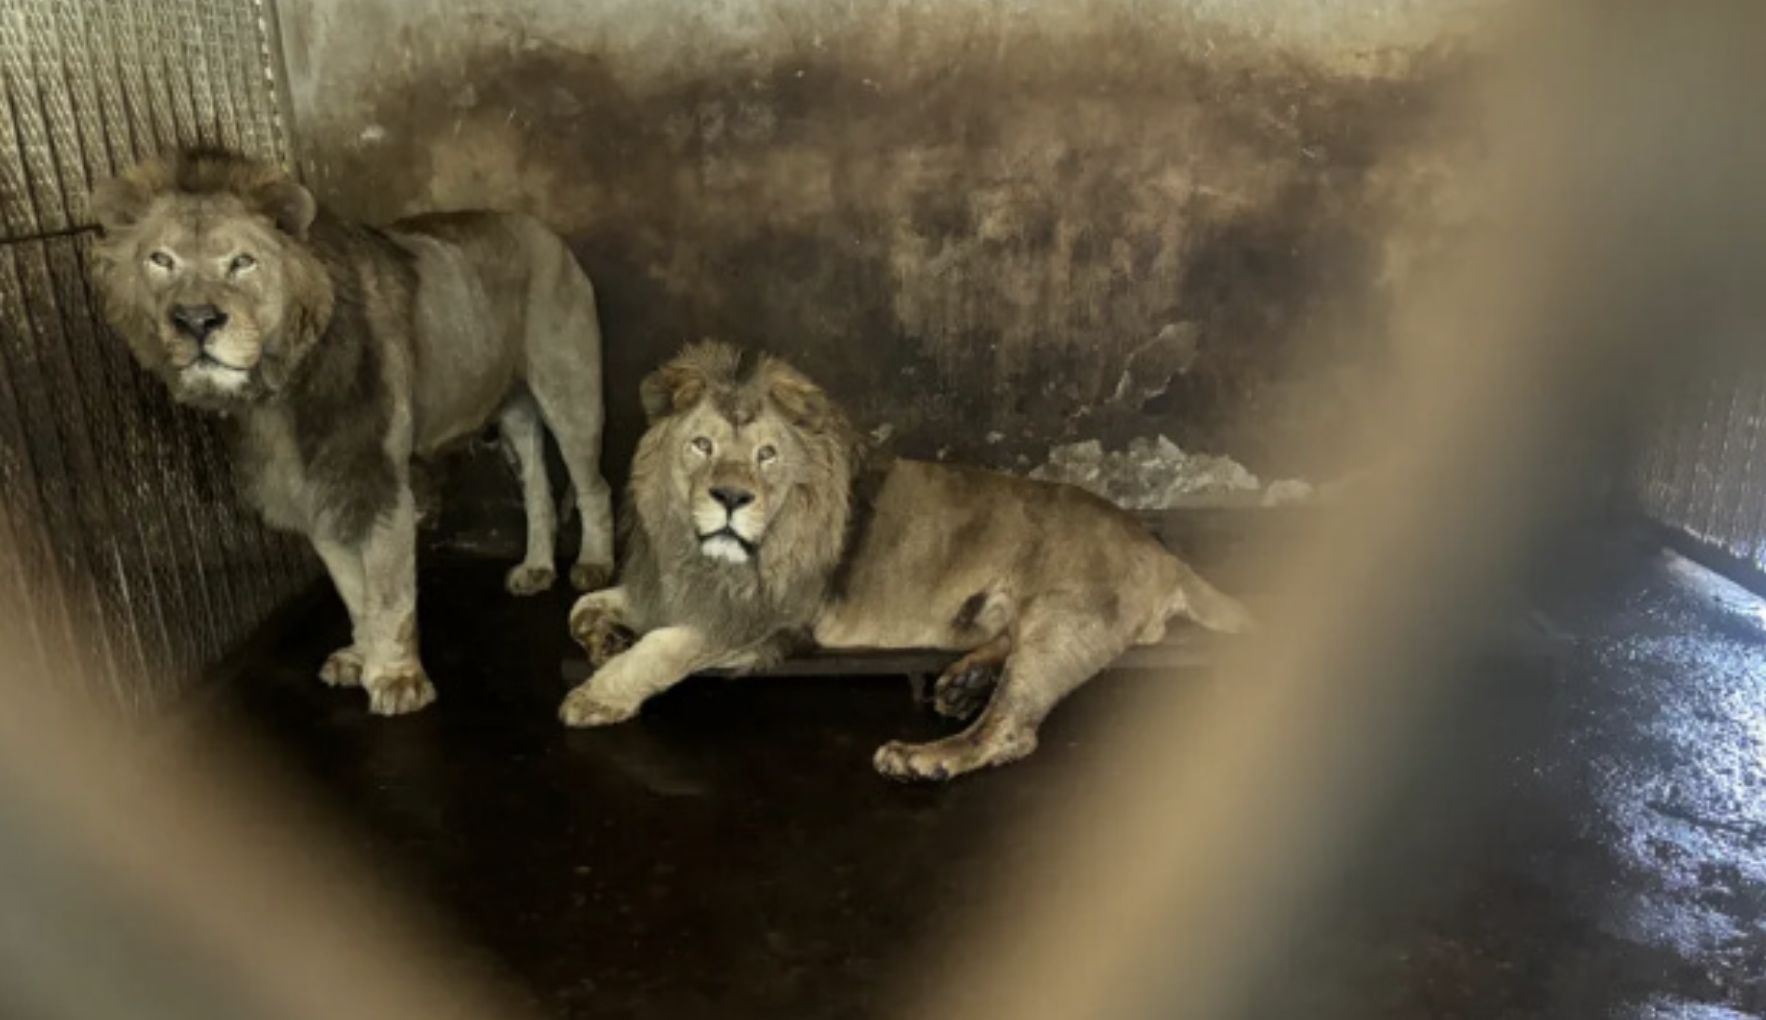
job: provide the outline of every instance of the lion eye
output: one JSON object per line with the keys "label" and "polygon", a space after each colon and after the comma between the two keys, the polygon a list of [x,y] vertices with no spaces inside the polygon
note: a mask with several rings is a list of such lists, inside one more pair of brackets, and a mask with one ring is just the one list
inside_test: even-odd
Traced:
{"label": "lion eye", "polygon": [[170,254],[164,251],[156,250],[151,253],[148,257],[149,261],[155,266],[162,269],[169,270],[174,267],[174,260]]}
{"label": "lion eye", "polygon": [[713,450],[713,445],[710,439],[703,436],[693,438],[691,442],[692,449],[704,456],[710,456]]}
{"label": "lion eye", "polygon": [[228,269],[229,273],[236,274],[242,273],[251,269],[257,265],[255,258],[247,254],[238,254],[230,261]]}
{"label": "lion eye", "polygon": [[760,446],[756,452],[757,463],[767,463],[773,460],[777,457],[777,450],[772,444]]}

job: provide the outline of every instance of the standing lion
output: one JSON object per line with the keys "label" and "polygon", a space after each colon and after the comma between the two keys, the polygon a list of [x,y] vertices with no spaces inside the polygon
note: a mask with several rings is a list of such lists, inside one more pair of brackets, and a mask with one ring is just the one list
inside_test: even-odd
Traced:
{"label": "standing lion", "polygon": [[309,191],[274,166],[223,153],[192,152],[145,162],[94,190],[91,209],[103,232],[93,249],[92,269],[106,316],[143,367],[160,377],[177,400],[223,416],[231,422],[242,490],[271,525],[305,533],[323,561],[352,619],[353,644],[330,655],[319,674],[328,684],[365,686],[373,712],[388,715],[420,710],[436,696],[419,658],[416,619],[416,513],[410,482],[411,462],[496,421],[519,462],[527,520],[526,558],[506,578],[511,593],[535,593],[553,584],[555,513],[543,458],[544,424],[551,428],[567,466],[583,519],[581,549],[570,579],[584,591],[602,586],[612,571],[610,493],[598,470],[603,419],[600,337],[592,285],[559,238],[527,216],[466,211],[413,218],[379,229],[345,222],[319,209]]}
{"label": "standing lion", "polygon": [[1243,632],[1251,622],[1242,605],[1212,588],[1118,508],[1080,489],[966,468],[911,461],[873,462],[845,417],[816,385],[785,363],[711,343],[690,347],[642,383],[642,399],[651,424],[639,444],[632,471],[630,532],[619,586],[581,597],[570,614],[571,635],[587,649],[597,671],[564,700],[560,717],[573,727],[614,723],[635,716],[644,700],[701,669],[761,667],[804,639],[826,648],[936,648],[966,653],[935,682],[934,706],[952,718],[980,713],[962,733],[927,744],[888,743],[875,754],[876,769],[893,778],[940,780],[1031,754],[1040,722],[1058,702],[1133,644],[1159,641],[1169,618],[1180,613],[1215,631]]}

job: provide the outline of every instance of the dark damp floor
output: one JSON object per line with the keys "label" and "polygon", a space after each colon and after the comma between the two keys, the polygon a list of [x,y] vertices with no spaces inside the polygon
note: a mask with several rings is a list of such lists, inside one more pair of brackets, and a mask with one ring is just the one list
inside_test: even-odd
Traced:
{"label": "dark damp floor", "polygon": [[[518,602],[500,592],[501,564],[427,562],[421,590],[425,654],[442,694],[435,708],[398,721],[369,718],[360,693],[324,689],[312,674],[345,633],[341,609],[328,597],[265,642],[196,717],[196,727],[244,728],[336,810],[340,830],[396,885],[432,904],[473,947],[464,963],[505,977],[546,1013],[563,1017],[848,1018],[884,1015],[895,989],[912,988],[927,937],[976,903],[992,840],[1050,799],[1051,778],[1106,741],[1110,712],[1144,684],[1209,681],[1119,673],[1086,686],[1052,718],[1032,760],[942,788],[895,787],[870,772],[871,749],[890,737],[938,732],[938,721],[913,705],[904,680],[694,680],[650,704],[639,722],[605,730],[567,733],[555,721],[567,593]],[[1393,805],[1275,959],[1266,997],[1246,1015],[1364,1018],[1725,1018],[1766,1015],[1766,644],[1759,604],[1629,533],[1586,539],[1542,565],[1528,625],[1500,631],[1404,770]],[[1180,530],[1179,543],[1230,576],[1241,531],[1216,525]]]}

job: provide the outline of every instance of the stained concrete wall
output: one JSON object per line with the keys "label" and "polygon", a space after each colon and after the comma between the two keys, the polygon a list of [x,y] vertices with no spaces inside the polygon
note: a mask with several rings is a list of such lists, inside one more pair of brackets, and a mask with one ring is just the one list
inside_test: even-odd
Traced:
{"label": "stained concrete wall", "polygon": [[1459,126],[1445,112],[1466,75],[1465,26],[1480,5],[1461,2],[962,0],[718,0],[280,0],[301,168],[323,200],[373,220],[431,208],[492,205],[532,210],[566,234],[601,288],[611,386],[610,461],[622,466],[637,429],[636,380],[683,340],[710,335],[759,343],[796,357],[872,426],[889,423],[899,450],[1029,468],[1061,442],[1166,434],[1187,448],[1230,453],[1258,470],[1326,476],[1338,469],[1329,437],[1348,435],[1368,380],[1392,352],[1383,312],[1414,266],[1450,237],[1458,214],[1452,188]]}

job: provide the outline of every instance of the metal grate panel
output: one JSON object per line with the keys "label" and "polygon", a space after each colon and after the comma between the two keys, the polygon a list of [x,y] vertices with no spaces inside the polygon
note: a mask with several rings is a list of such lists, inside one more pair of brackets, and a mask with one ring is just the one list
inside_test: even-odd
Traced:
{"label": "metal grate panel", "polygon": [[1740,348],[1735,360],[1714,372],[1702,372],[1676,381],[1664,413],[1643,457],[1639,496],[1646,513],[1701,542],[1766,573],[1766,358],[1751,345]]}
{"label": "metal grate panel", "polygon": [[88,675],[102,677],[108,689],[94,694],[133,707],[160,703],[253,630],[270,611],[316,577],[316,566],[294,540],[270,534],[239,506],[219,438],[210,421],[173,407],[157,383],[139,372],[97,315],[84,264],[92,225],[85,210],[91,183],[149,155],[188,144],[223,146],[287,164],[268,11],[251,0],[113,0],[74,4],[61,0],[0,0],[0,483],[0,544],[18,561],[0,568],[23,583],[0,589],[0,611],[25,619],[40,643],[61,642],[85,655]]}

